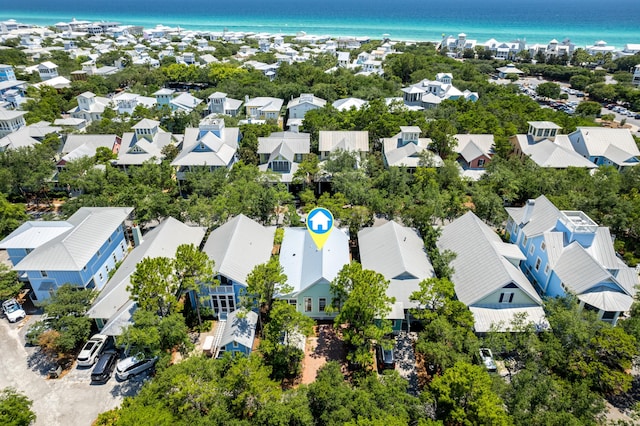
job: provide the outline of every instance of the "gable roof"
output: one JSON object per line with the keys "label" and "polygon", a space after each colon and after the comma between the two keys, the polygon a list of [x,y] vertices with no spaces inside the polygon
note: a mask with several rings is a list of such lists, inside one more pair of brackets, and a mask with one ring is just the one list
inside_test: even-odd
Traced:
{"label": "gable roof", "polygon": [[69,134],[66,139],[62,149],[60,153],[68,154],[84,146],[93,149],[93,155],[98,147],[105,147],[112,149],[114,144],[118,138],[118,136],[114,134],[109,134],[105,135],[99,134]]}
{"label": "gable roof", "polygon": [[319,151],[323,152],[324,151],[332,152],[339,149],[346,151],[369,152],[368,131],[319,131]]}
{"label": "gable roof", "polygon": [[300,96],[289,101],[287,105],[287,109],[293,108],[299,106],[297,105],[308,103],[320,108],[325,106],[327,101],[323,99],[317,97],[312,94],[300,94]]}
{"label": "gable roof", "polygon": [[292,294],[298,293],[321,280],[332,281],[344,265],[350,262],[348,242],[348,237],[341,229],[334,228],[322,249],[318,250],[306,228],[285,228],[279,259],[284,271],[288,278],[288,284],[294,288]]}
{"label": "gable roof", "polygon": [[82,207],[66,221],[74,227],[36,248],[15,266],[14,270],[23,271],[35,270],[56,271],[79,271],[84,267],[116,229],[123,224],[124,220],[132,213],[133,207]]}
{"label": "gable roof", "polygon": [[[620,166],[633,157],[640,157],[640,151],[631,134],[628,129],[617,129],[598,127],[578,127],[577,130],[569,135],[569,139],[575,144],[582,142],[587,150],[590,156],[603,156],[610,159]],[[637,164],[636,160],[633,164]]]}
{"label": "gable roof", "polygon": [[145,234],[140,244],[132,250],[122,262],[120,266],[105,285],[87,313],[90,318],[110,319],[130,300],[130,294],[127,288],[130,283],[130,277],[136,270],[138,264],[145,258],[155,258],[160,257],[175,258],[175,253],[178,246],[184,244],[193,244],[198,248],[205,234],[206,228],[188,226],[176,219],[169,217]]}
{"label": "gable roof", "polygon": [[255,331],[258,319],[258,314],[252,311],[236,310],[227,314],[224,331],[221,338],[219,346],[225,346],[235,341],[240,345],[250,349],[252,348],[255,336]]}
{"label": "gable roof", "polygon": [[[200,128],[187,128],[185,131],[182,149],[171,164],[173,166],[211,166],[226,167],[230,165],[235,155],[238,146],[239,128],[226,128],[222,129],[220,137],[211,132],[207,132],[201,136]],[[202,143],[210,149],[206,151],[194,151]]]}
{"label": "gable roof", "polygon": [[302,154],[308,154],[310,151],[310,134],[306,133],[288,132],[276,132],[267,137],[258,137],[258,145],[257,154],[271,154],[281,145],[286,145],[293,153]]}
{"label": "gable roof", "polygon": [[469,162],[483,155],[489,157],[493,154],[494,138],[493,134],[457,134],[453,136],[458,142],[458,143],[455,149],[467,162]]}
{"label": "gable roof", "polygon": [[515,136],[522,152],[530,157],[535,163],[541,167],[554,168],[559,168],[561,169],[570,167],[593,168],[598,167],[590,161],[579,154],[569,146],[567,146],[568,140],[566,135],[557,135],[555,141],[548,140],[547,138],[536,143],[531,135],[520,134]]}
{"label": "gable roof", "polygon": [[246,279],[256,265],[265,263],[270,259],[273,246],[275,231],[275,227],[265,227],[242,214],[235,217],[211,232],[205,244],[203,250],[215,263],[214,269],[220,274],[238,283],[246,285]]}
{"label": "gable roof", "polygon": [[424,247],[422,238],[412,228],[401,226],[393,220],[381,226],[365,228],[358,233],[358,239],[360,246],[361,267],[381,273],[390,282],[387,292],[388,296],[395,297],[397,303],[401,303],[405,309],[415,304],[409,300],[412,293],[419,290],[419,284],[422,280],[435,277],[435,272]]}
{"label": "gable roof", "polygon": [[[420,162],[420,153],[428,148],[431,143],[431,139],[427,138],[419,138],[417,143],[410,142],[399,146],[399,141],[402,136],[402,132],[393,137],[383,139],[383,152],[388,166],[418,167]],[[431,152],[434,164],[440,167],[443,163],[442,159],[436,153]],[[402,128],[404,132],[421,132],[417,126]]]}
{"label": "gable roof", "polygon": [[542,301],[540,297],[522,272],[511,259],[520,260],[521,253],[515,258],[511,245],[503,242],[493,231],[472,212],[468,212],[442,228],[441,235],[437,242],[438,248],[442,250],[450,250],[456,253],[456,258],[450,263],[454,269],[452,279],[458,299],[468,306],[472,305],[505,286],[512,283],[529,296],[532,305],[541,305]]}

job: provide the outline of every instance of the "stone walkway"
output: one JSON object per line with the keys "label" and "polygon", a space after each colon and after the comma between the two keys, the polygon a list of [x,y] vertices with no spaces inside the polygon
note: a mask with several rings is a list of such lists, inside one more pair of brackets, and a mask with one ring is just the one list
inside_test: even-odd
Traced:
{"label": "stone walkway", "polygon": [[346,372],[345,359],[345,350],[343,341],[338,338],[332,325],[318,325],[316,335],[307,339],[305,354],[302,367],[303,372],[301,382],[303,384],[308,384],[315,381],[318,370],[329,361],[334,360],[340,362]]}

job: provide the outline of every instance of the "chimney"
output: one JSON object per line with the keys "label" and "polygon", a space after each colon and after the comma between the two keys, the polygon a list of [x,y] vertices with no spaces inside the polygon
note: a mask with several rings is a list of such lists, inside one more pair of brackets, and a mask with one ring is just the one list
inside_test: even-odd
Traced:
{"label": "chimney", "polygon": [[521,222],[522,224],[526,224],[530,221],[532,213],[535,206],[535,200],[533,199],[528,199],[524,207],[523,216]]}

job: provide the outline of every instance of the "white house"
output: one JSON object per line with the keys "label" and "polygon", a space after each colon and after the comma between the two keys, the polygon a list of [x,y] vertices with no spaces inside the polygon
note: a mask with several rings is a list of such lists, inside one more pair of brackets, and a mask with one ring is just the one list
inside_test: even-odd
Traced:
{"label": "white house", "polygon": [[428,138],[420,138],[421,129],[417,126],[401,126],[401,132],[390,138],[383,138],[383,157],[386,165],[389,167],[395,166],[400,167],[405,167],[410,170],[415,170],[420,164],[423,158],[433,166],[440,167],[443,163],[442,159],[434,152],[427,150],[432,141]]}
{"label": "white house", "polygon": [[323,161],[329,158],[332,153],[341,150],[356,153],[359,160],[363,160],[369,151],[368,131],[321,131],[319,133],[319,144],[320,160]]}
{"label": "white house", "polygon": [[171,164],[177,169],[177,179],[182,181],[186,178],[185,173],[201,168],[212,171],[217,168],[225,168],[230,169],[237,159],[237,153],[239,138],[239,128],[226,128],[223,119],[212,116],[206,116],[200,123],[198,128],[186,128],[181,151]]}
{"label": "white house", "polygon": [[425,79],[417,83],[402,89],[403,94],[403,98],[405,105],[413,107],[430,108],[436,107],[444,100],[455,100],[460,98],[475,101],[479,98],[477,93],[466,90],[463,92],[456,88],[452,83],[453,79],[451,73],[438,73],[435,80],[431,80]]}
{"label": "white house", "polygon": [[245,100],[246,115],[253,120],[273,120],[279,123],[280,119],[280,112],[284,102],[282,99],[269,97],[264,97],[248,98],[248,96]]}
{"label": "white house", "polygon": [[40,76],[43,81],[49,80],[53,78],[58,77],[58,66],[50,61],[45,61],[37,66],[37,70]]}
{"label": "white house", "polygon": [[310,135],[306,133],[288,132],[273,133],[268,137],[262,137],[258,138],[258,148],[257,153],[260,158],[259,170],[264,171],[269,171],[277,173],[279,181],[286,183],[291,183],[300,163],[303,161],[303,156],[310,153]]}
{"label": "white house", "polygon": [[520,134],[511,136],[509,140],[513,147],[516,155],[523,156],[527,156],[540,167],[562,169],[570,167],[576,167],[592,169],[597,167],[595,164],[582,156],[575,151],[567,135],[558,134],[561,127],[552,122],[542,121],[528,122],[529,126],[527,134]]}
{"label": "white house", "polygon": [[123,134],[117,160],[113,163],[126,170],[128,167],[141,165],[145,162],[152,161],[159,164],[164,157],[163,150],[167,145],[178,145],[181,140],[182,136],[176,136],[159,128],[160,122],[148,119],[142,119],[132,127],[133,132],[127,132]]}
{"label": "white house", "polygon": [[78,104],[78,106],[68,111],[71,117],[84,120],[88,123],[92,121],[96,121],[101,119],[106,108],[111,108],[112,106],[110,99],[96,96],[93,92],[84,92],[76,97]]}

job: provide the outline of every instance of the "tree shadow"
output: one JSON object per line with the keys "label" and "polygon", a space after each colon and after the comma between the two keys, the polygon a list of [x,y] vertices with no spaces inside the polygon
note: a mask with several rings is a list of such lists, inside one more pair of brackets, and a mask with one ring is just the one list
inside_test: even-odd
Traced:
{"label": "tree shadow", "polygon": [[43,376],[48,376],[49,371],[53,368],[57,367],[56,360],[40,348],[38,348],[30,354],[27,358],[27,364],[28,368],[37,373]]}
{"label": "tree shadow", "polygon": [[147,373],[124,381],[118,381],[115,376],[110,379],[116,382],[110,392],[112,396],[117,397],[122,397],[133,396],[137,395],[142,387],[150,377]]}
{"label": "tree shadow", "polygon": [[401,370],[402,374],[401,375],[407,379],[409,383],[407,391],[414,396],[418,396],[418,378],[415,353],[412,340],[406,333],[401,333],[396,340],[395,356],[397,367]]}
{"label": "tree shadow", "polygon": [[314,358],[325,358],[329,361],[333,360],[343,363],[345,360],[346,355],[345,344],[336,333],[332,325],[323,324],[318,326],[318,336],[316,348],[310,356]]}

